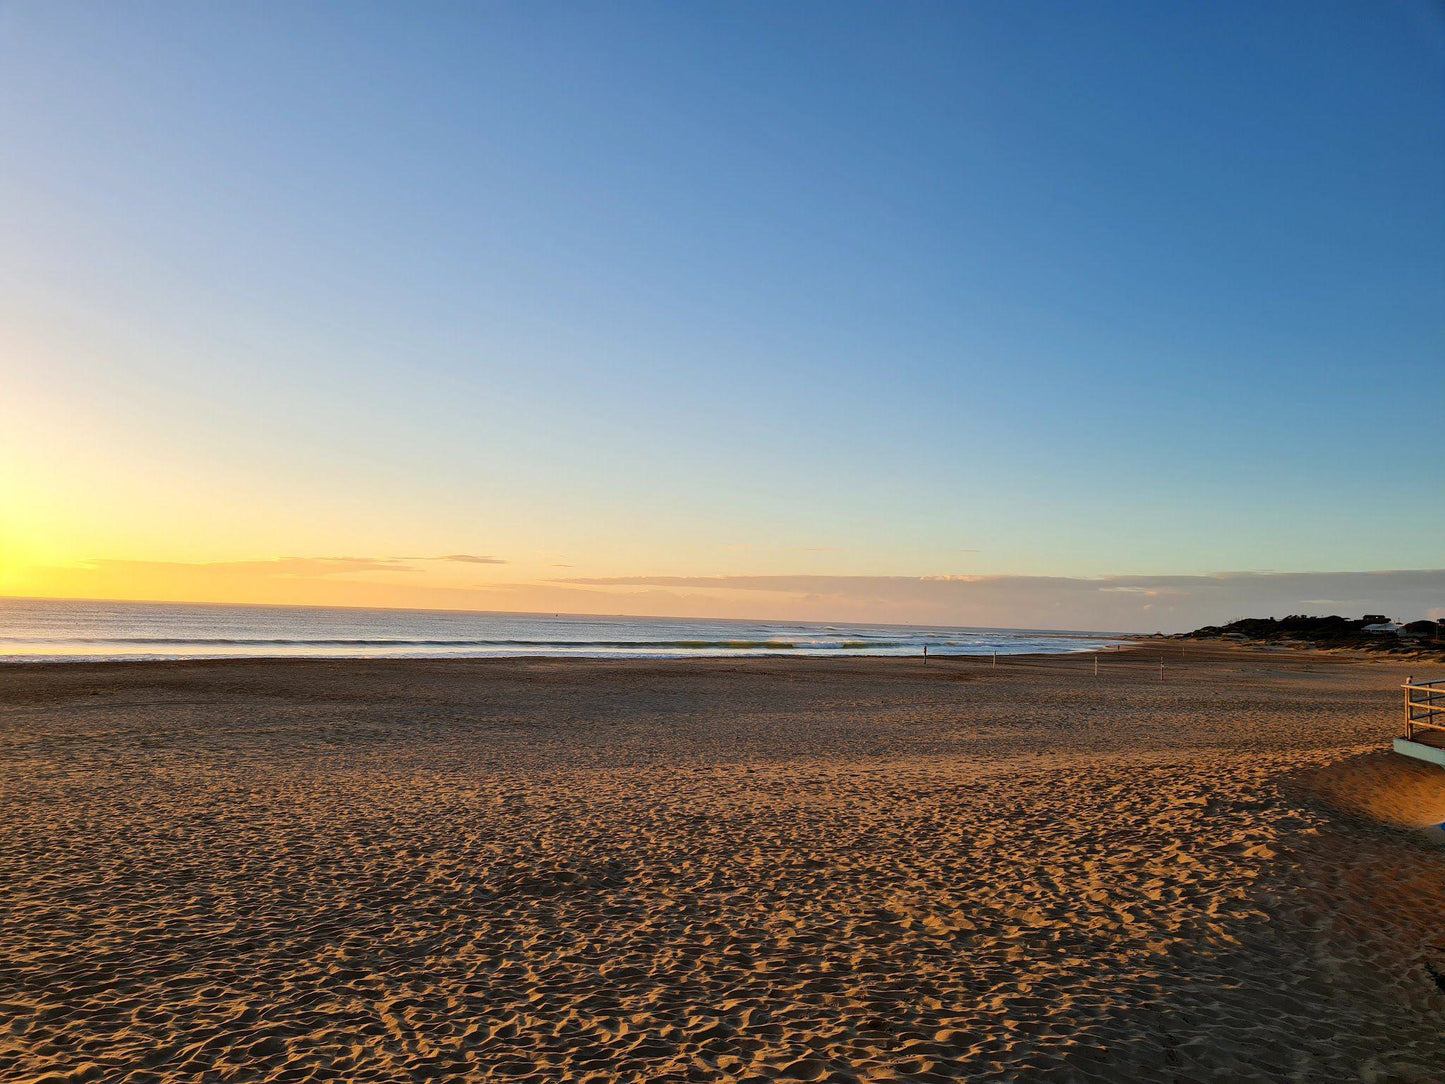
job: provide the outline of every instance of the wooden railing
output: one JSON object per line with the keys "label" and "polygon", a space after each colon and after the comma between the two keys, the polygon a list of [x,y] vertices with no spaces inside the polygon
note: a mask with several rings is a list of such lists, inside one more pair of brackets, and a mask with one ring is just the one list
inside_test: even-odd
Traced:
{"label": "wooden railing", "polygon": [[1445,731],[1445,678],[1417,683],[1411,676],[1402,687],[1405,692],[1405,738],[1413,741],[1414,731],[1418,728]]}

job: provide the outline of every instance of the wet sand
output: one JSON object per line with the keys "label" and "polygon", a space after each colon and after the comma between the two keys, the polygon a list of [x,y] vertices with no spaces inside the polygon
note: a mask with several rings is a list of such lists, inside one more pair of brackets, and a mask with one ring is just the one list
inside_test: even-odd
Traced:
{"label": "wet sand", "polygon": [[1294,652],[1170,646],[1163,683],[1153,648],[1106,656],[1097,680],[1090,659],[917,660],[242,662],[23,666],[0,671],[0,1081],[680,1080],[1445,1081],[1445,845],[1445,772],[1382,753],[1398,729],[1404,664]]}

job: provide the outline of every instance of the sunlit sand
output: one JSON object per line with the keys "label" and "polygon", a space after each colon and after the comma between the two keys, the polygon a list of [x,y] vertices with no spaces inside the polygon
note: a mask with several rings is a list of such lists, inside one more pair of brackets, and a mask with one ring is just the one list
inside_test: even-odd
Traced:
{"label": "sunlit sand", "polygon": [[0,685],[0,1079],[21,1081],[776,1080],[1439,1080],[1445,1057],[1444,845],[1427,827],[1445,819],[1445,773],[1380,752],[1394,733],[1400,666],[1310,654],[1192,647],[1159,677],[1157,651],[1077,658],[909,660],[228,662],[7,667]]}

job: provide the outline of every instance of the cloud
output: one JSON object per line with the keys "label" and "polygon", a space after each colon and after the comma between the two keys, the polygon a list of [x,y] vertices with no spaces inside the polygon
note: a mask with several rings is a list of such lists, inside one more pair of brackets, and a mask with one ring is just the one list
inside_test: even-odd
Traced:
{"label": "cloud", "polygon": [[96,560],[79,566],[32,568],[12,592],[32,596],[414,608],[836,622],[887,622],[986,627],[1089,629],[1127,632],[1178,631],[1246,616],[1282,616],[1288,613],[1381,613],[1405,620],[1445,614],[1445,569],[1338,573],[1224,572],[1206,575],[1119,575],[1088,578],[981,575],[889,576],[765,575],[583,577],[457,586],[444,582],[432,558],[291,557],[253,561],[189,562]]}
{"label": "cloud", "polygon": [[[1205,575],[1119,575],[1094,578],[962,575],[911,577],[790,575],[758,576],[653,576],[572,578],[553,582],[597,589],[663,589],[691,591],[698,599],[752,597],[755,609],[777,609],[774,598],[794,604],[794,617],[1048,628],[1089,628],[1127,631],[1182,630],[1248,616],[1278,616],[1292,612],[1386,613],[1409,619],[1445,602],[1445,570],[1398,570],[1348,573],[1288,573],[1224,572]],[[1316,600],[1334,600],[1323,608]]]}
{"label": "cloud", "polygon": [[488,555],[458,554],[448,555],[395,558],[395,560],[431,562],[453,562],[475,564],[505,564],[510,563],[505,559]]}
{"label": "cloud", "polygon": [[346,557],[287,557],[270,559],[214,562],[167,562],[96,559],[82,562],[82,567],[113,573],[137,573],[168,569],[204,575],[251,575],[269,578],[309,578],[364,573],[418,573],[422,570],[400,558]]}

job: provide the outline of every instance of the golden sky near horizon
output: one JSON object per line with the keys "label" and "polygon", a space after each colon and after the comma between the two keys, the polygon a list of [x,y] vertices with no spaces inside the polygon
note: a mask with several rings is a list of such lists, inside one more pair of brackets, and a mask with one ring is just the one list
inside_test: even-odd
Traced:
{"label": "golden sky near horizon", "polygon": [[[1045,574],[1047,560],[1018,547],[985,550],[920,546],[885,552],[860,539],[847,550],[797,535],[772,545],[719,538],[719,525],[672,521],[669,533],[639,528],[625,509],[586,514],[504,493],[474,508],[450,492],[381,477],[360,488],[254,465],[244,456],[172,456],[106,416],[78,417],[36,398],[24,406],[13,395],[0,408],[0,595],[42,597],[718,617],[1153,631],[1187,628],[1252,613],[1384,611],[1398,617],[1445,616],[1445,572],[1151,575],[1118,577],[1087,569],[1065,576]],[[489,543],[468,548],[458,538]]]}

